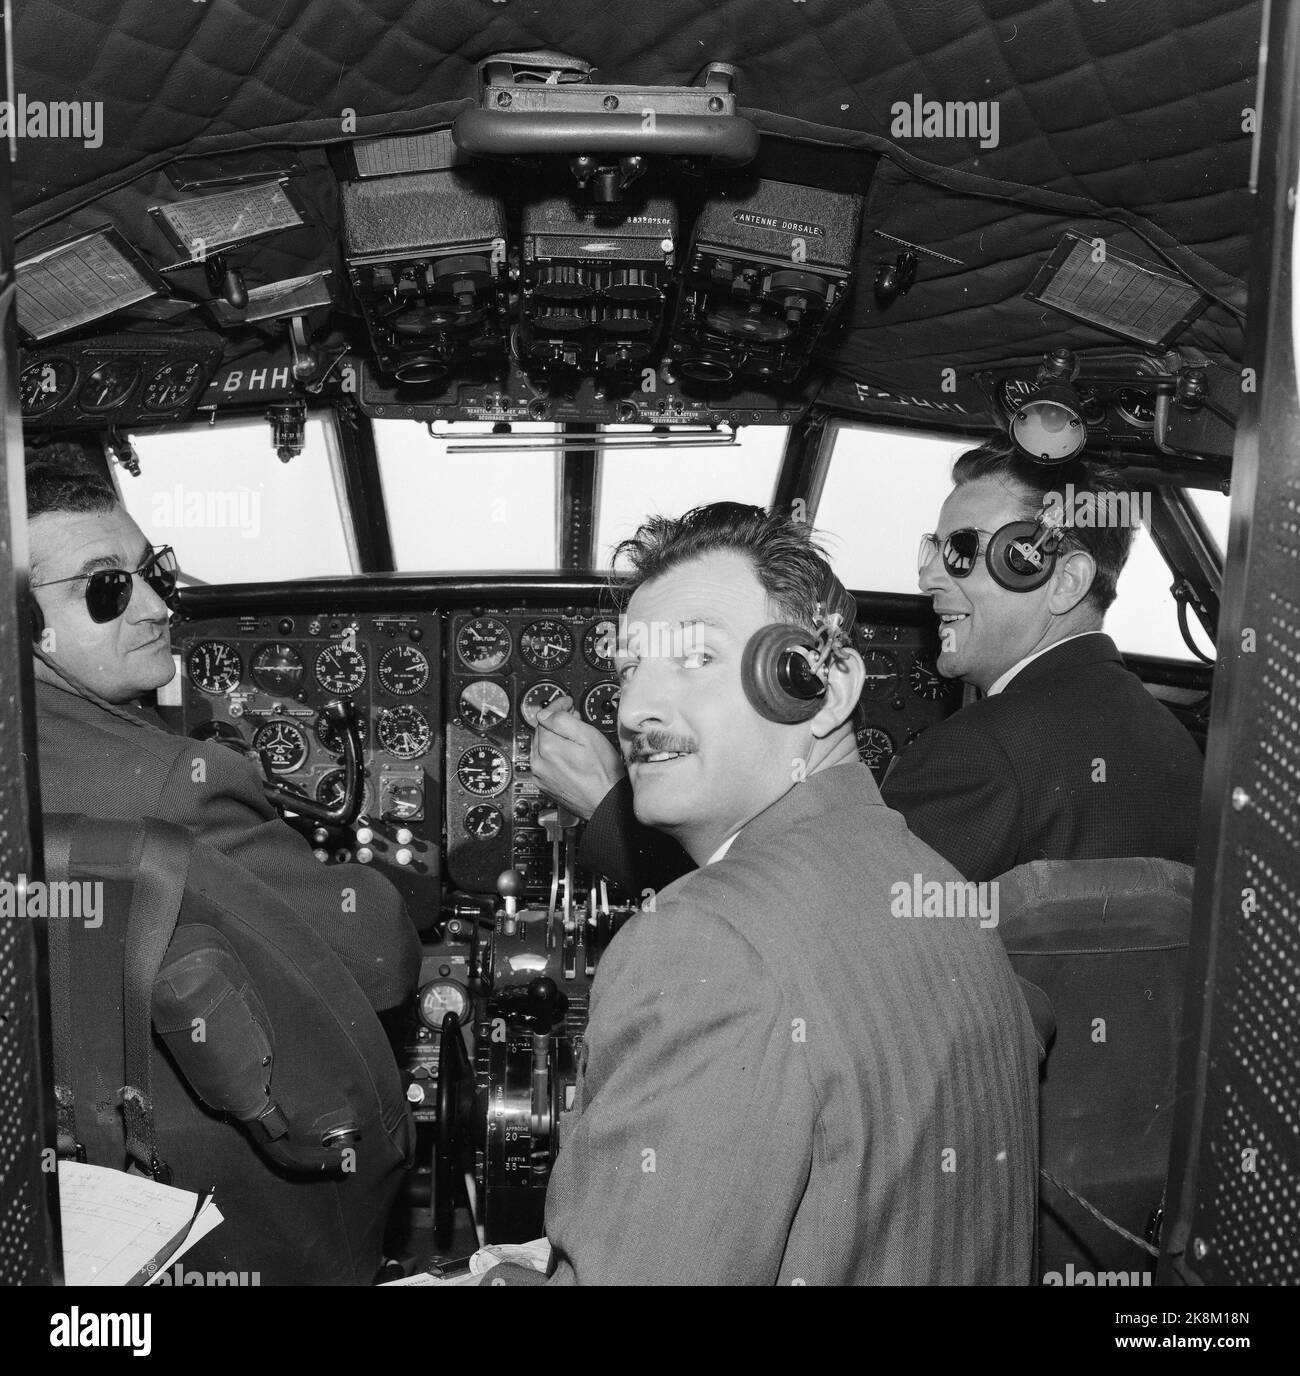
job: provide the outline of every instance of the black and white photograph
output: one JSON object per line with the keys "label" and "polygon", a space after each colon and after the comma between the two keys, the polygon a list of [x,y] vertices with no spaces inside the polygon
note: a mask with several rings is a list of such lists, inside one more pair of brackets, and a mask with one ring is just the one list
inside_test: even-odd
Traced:
{"label": "black and white photograph", "polygon": [[155,1358],[332,1361],[451,1353],[423,1330],[493,1305],[396,1297],[397,1346],[316,1288],[907,1288],[902,1304],[852,1310],[873,1354],[965,1352],[974,1332],[1026,1327],[1042,1355],[1267,1349],[1300,1262],[1300,4],[1248,0],[5,0],[0,118],[0,737],[0,1285],[11,1331],[42,1365],[72,1348]]}

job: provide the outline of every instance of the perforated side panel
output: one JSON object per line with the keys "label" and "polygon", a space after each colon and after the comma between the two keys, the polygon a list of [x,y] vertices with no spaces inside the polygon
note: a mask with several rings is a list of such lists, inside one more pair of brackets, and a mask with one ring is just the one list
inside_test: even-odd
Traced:
{"label": "perforated side panel", "polygon": [[[1297,990],[1300,985],[1300,944],[1297,940],[1300,892],[1277,871],[1276,859],[1252,847],[1242,851],[1244,887],[1254,890],[1257,913],[1233,919],[1233,967],[1220,991],[1204,1132],[1210,1155],[1192,1235],[1207,1251],[1194,1267],[1207,1283],[1226,1281],[1248,1284],[1300,1284],[1300,1174],[1297,1170],[1296,1147],[1300,1125],[1300,1089],[1297,1085]],[[1296,847],[1292,839],[1289,854],[1293,879]]]}
{"label": "perforated side panel", "polygon": [[[48,1177],[42,1176],[40,1150],[47,1136],[37,1046],[38,1012],[34,938],[31,924],[12,901],[0,905],[0,1285],[39,1284],[50,1278],[50,1238],[46,1207]],[[24,734],[23,686],[17,670],[28,636],[18,622],[15,592],[15,539],[21,514],[21,443],[16,392],[16,340],[12,278],[12,242],[8,221],[10,165],[7,156],[0,160],[0,879],[12,885],[19,874],[31,874],[27,779],[23,768]],[[4,37],[0,31],[0,66],[4,55]]]}
{"label": "perforated side panel", "polygon": [[[36,1039],[37,1014],[32,925],[11,900],[0,908],[0,1285],[33,1284],[48,1278],[45,1196],[46,1181],[41,1173],[42,1105]],[[5,482],[0,485],[0,646],[4,648],[0,671],[0,878],[12,886],[20,874],[31,875],[26,818],[26,786],[21,757],[20,681],[13,667],[24,640],[15,615],[10,464],[4,463]],[[0,424],[13,415],[11,369],[0,377]],[[12,344],[10,329],[2,347]],[[21,446],[15,454],[21,463]]]}
{"label": "perforated side panel", "polygon": [[[1179,1090],[1184,1112],[1176,1128],[1173,1193],[1178,1209],[1167,1245],[1168,1276],[1214,1284],[1300,1284],[1300,456],[1294,437],[1300,432],[1288,271],[1295,212],[1285,204],[1286,183],[1261,188],[1260,207],[1277,206],[1277,222],[1263,231],[1257,251],[1262,270],[1252,285],[1250,363],[1268,362],[1258,404],[1245,410],[1234,461],[1233,529],[1228,551],[1206,789],[1207,808],[1195,905],[1192,982]],[[1294,92],[1300,65],[1300,24],[1289,8],[1275,17],[1292,25],[1292,37],[1276,44],[1278,91]],[[1268,166],[1293,166],[1300,147],[1300,123],[1294,111],[1271,115],[1282,148]]]}
{"label": "perforated side panel", "polygon": [[1300,1284],[1300,899],[1300,520],[1300,480],[1293,471],[1261,482],[1261,496],[1277,483],[1277,500],[1257,502],[1251,581],[1266,592],[1258,600],[1260,625],[1253,627],[1263,670],[1257,677],[1254,741],[1226,782],[1233,800],[1225,830],[1227,845],[1219,907],[1218,951],[1211,986],[1213,994],[1197,1201],[1187,1241],[1187,1266],[1206,1283]]}

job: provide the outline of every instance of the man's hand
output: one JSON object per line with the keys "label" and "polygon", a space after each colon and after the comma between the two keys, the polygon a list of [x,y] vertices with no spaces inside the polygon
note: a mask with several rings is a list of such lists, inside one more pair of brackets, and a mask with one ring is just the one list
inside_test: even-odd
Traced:
{"label": "man's hand", "polygon": [[608,792],[627,772],[618,751],[601,732],[578,717],[568,696],[560,696],[538,715],[531,753],[531,768],[543,791],[585,820],[590,818]]}

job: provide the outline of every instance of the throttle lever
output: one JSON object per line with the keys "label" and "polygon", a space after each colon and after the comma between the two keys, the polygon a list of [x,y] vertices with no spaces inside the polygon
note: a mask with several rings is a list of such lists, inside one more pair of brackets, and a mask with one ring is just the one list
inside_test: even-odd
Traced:
{"label": "throttle lever", "polygon": [[568,1007],[568,999],[549,976],[539,975],[528,983],[509,987],[499,991],[496,997],[508,1025],[515,1029],[543,1035],[549,1034],[565,1015]]}

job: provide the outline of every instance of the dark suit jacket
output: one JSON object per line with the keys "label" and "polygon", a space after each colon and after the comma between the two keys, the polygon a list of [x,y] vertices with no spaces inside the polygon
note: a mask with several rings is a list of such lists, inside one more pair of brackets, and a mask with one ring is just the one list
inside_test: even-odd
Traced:
{"label": "dark suit jacket", "polygon": [[[1203,758],[1186,730],[1127,668],[1110,638],[1099,632],[1055,647],[1026,666],[1001,693],[970,705],[925,732],[896,758],[881,787],[885,802],[903,814],[911,830],[972,880],[987,880],[1032,860],[1156,857],[1194,864]],[[673,841],[636,822],[630,783],[626,778],[608,793],[587,827],[579,857],[634,893],[664,886],[693,867],[689,857]]]}
{"label": "dark suit jacket", "polygon": [[1127,668],[1110,637],[1097,632],[1052,648],[1021,670],[1002,692],[974,703],[926,731],[896,759],[881,788],[888,802],[906,816],[910,828],[972,880],[988,879],[1031,861],[1150,856],[1194,864],[1203,760],[1188,732]]}
{"label": "dark suit jacket", "polygon": [[597,968],[575,1114],[562,1119],[560,1153],[547,1191],[546,1227],[558,1264],[552,1283],[715,1283],[726,1284],[1027,1283],[1030,1277],[1035,1210],[1037,1053],[1028,1014],[996,930],[971,920],[899,915],[896,884],[958,880],[955,870],[909,833],[901,817],[886,808],[866,766],[854,763],[817,772],[745,826],[724,858],[676,882],[620,931]]}
{"label": "dark suit jacket", "polygon": [[123,819],[153,816],[190,828],[198,838],[234,859],[274,889],[339,956],[375,1009],[390,1009],[411,995],[417,982],[420,944],[399,894],[381,875],[359,865],[327,866],[317,861],[306,841],[282,820],[265,798],[254,766],[226,747],[174,734],[148,708],[122,707],[128,721],[71,692],[39,680],[36,686],[40,788],[44,811]]}

